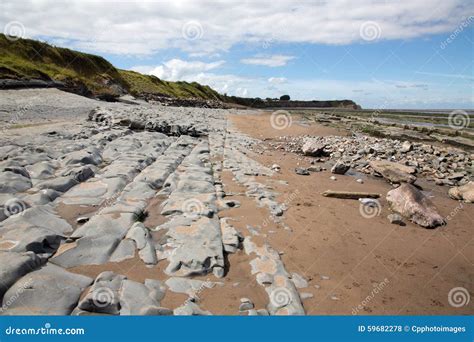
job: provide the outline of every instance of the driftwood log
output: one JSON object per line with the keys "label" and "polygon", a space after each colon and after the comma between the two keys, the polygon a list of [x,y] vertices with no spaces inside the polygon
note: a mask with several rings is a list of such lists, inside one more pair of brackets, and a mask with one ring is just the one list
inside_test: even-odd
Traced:
{"label": "driftwood log", "polygon": [[322,193],[322,195],[326,197],[340,198],[343,199],[356,199],[356,200],[360,198],[377,198],[381,197],[381,195],[377,193],[360,192],[340,191],[336,191],[328,190]]}

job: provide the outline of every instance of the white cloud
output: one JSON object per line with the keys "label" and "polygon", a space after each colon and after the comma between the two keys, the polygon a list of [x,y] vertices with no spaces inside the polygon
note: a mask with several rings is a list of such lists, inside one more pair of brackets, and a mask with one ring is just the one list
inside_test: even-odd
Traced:
{"label": "white cloud", "polygon": [[255,56],[250,58],[240,59],[241,63],[246,64],[255,65],[259,65],[271,67],[277,67],[284,66],[288,63],[287,62],[295,58],[294,56],[282,55],[257,55]]}
{"label": "white cloud", "polygon": [[179,59],[172,59],[157,67],[147,66],[137,66],[132,68],[132,70],[147,74],[154,75],[161,79],[172,81],[184,80],[194,75],[215,69],[221,66],[225,63],[223,60],[209,63],[198,61],[186,61]]}
{"label": "white cloud", "polygon": [[[349,0],[317,1],[304,1],[282,0],[270,2],[264,0],[247,2],[207,0],[199,1],[186,0],[176,1],[116,1],[104,0],[98,1],[2,0],[0,7],[0,27],[2,31],[7,22],[19,21],[24,25],[26,36],[47,39],[60,39],[68,43],[68,47],[84,49],[92,52],[131,55],[144,55],[173,48],[200,55],[226,51],[237,43],[249,43],[258,45],[285,43],[344,44],[363,42],[360,32],[361,25],[369,21],[375,22],[381,28],[379,40],[415,38],[432,34],[452,32],[471,10],[471,2],[460,0],[402,0],[398,1],[358,0],[356,6]],[[197,32],[186,29],[192,22]],[[186,31],[194,35],[186,38]]]}
{"label": "white cloud", "polygon": [[268,80],[269,83],[274,84],[282,84],[287,82],[287,79],[284,77],[270,77]]}

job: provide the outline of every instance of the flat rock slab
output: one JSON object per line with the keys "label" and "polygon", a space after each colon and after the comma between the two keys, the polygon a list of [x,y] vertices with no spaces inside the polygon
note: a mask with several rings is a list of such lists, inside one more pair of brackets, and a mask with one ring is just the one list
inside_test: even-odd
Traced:
{"label": "flat rock slab", "polygon": [[93,281],[91,278],[69,272],[62,268],[48,263],[47,265],[40,269],[26,275],[16,282],[5,294],[3,300],[3,304],[6,308],[3,313],[6,315],[69,315],[77,304],[81,294]]}
{"label": "flat rock slab", "polygon": [[413,183],[416,181],[416,177],[413,174],[417,171],[412,167],[406,166],[398,163],[387,161],[371,161],[369,164],[373,169],[383,177],[392,183],[396,183],[397,184],[405,182],[406,183]]}
{"label": "flat rock slab", "polygon": [[160,302],[165,293],[166,288],[159,280],[146,279],[144,284],[127,279],[125,276],[116,274],[110,271],[106,271],[98,275],[91,287],[73,312],[74,315],[95,314],[122,315],[171,315],[172,311],[160,306]]}
{"label": "flat rock slab", "polygon": [[26,274],[38,268],[42,262],[33,252],[19,253],[14,252],[0,251],[0,299],[1,301],[6,291],[19,279]]}

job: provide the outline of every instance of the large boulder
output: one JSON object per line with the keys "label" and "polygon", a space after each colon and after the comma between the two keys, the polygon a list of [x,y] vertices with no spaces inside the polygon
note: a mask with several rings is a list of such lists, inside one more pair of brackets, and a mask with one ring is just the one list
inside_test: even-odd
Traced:
{"label": "large boulder", "polygon": [[451,198],[458,200],[462,200],[467,203],[474,203],[474,182],[470,180],[467,184],[449,189],[448,193]]}
{"label": "large boulder", "polygon": [[416,171],[415,168],[397,163],[388,161],[371,161],[369,164],[375,172],[379,174],[390,182],[395,184],[406,183],[414,183],[417,178],[413,175]]}
{"label": "large boulder", "polygon": [[301,150],[304,155],[309,156],[316,157],[325,156],[328,154],[325,150],[326,145],[314,139],[310,139],[305,142]]}
{"label": "large boulder", "polygon": [[3,300],[3,308],[5,308],[2,314],[9,315],[69,315],[77,304],[83,290],[92,283],[92,279],[82,275],[71,273],[60,267],[50,264],[48,264],[40,269],[24,276],[15,283],[5,294]]}
{"label": "large boulder", "polygon": [[431,201],[419,190],[415,186],[405,183],[395,189],[388,192],[386,198],[392,210],[411,220],[413,222],[423,227],[429,228],[433,228],[446,223],[442,216],[438,213],[437,209]]}

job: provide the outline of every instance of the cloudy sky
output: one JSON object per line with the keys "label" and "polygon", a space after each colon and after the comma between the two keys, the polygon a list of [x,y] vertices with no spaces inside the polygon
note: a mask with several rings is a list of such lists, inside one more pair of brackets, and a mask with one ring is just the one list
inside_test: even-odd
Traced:
{"label": "cloudy sky", "polygon": [[287,93],[294,99],[352,99],[366,108],[474,108],[474,46],[474,0],[400,0],[396,1],[368,0],[297,1],[293,0],[249,1],[145,1],[67,1],[1,0],[0,5],[0,26],[6,32],[47,41],[53,44],[102,55],[118,67],[152,74],[164,79],[194,81],[210,85],[221,93],[252,97],[277,97]]}

